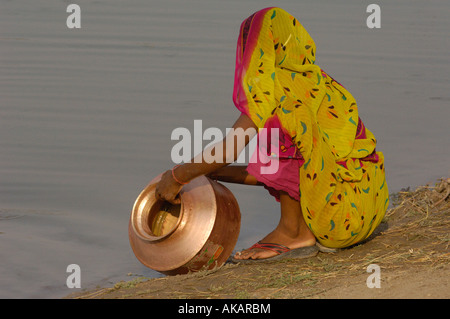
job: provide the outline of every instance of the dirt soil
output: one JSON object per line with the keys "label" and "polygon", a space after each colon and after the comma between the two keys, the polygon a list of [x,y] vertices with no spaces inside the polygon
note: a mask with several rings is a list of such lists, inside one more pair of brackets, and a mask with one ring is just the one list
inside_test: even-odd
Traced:
{"label": "dirt soil", "polygon": [[[388,211],[384,220],[375,233],[364,243],[333,253],[320,253],[315,257],[299,260],[285,260],[277,262],[250,265],[226,264],[217,269],[189,274],[156,278],[136,277],[130,281],[116,283],[112,288],[103,288],[70,295],[68,298],[96,298],[105,299],[126,298],[139,299],[143,298],[162,299],[207,299],[236,299],[243,298],[258,299],[273,298],[277,299],[312,298],[334,299],[338,298],[404,298],[409,299],[435,298],[446,299],[450,297],[449,236],[450,208],[449,196],[450,192],[450,178],[437,181],[436,186],[424,186],[412,191],[404,190],[392,196],[393,208]],[[379,287],[368,288],[368,284],[376,285],[375,272],[368,272],[368,266],[372,264],[379,266]]]}

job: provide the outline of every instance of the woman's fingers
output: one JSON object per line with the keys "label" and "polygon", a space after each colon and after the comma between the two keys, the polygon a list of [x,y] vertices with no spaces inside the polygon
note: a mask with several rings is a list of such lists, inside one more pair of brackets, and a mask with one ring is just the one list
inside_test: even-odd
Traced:
{"label": "woman's fingers", "polygon": [[176,196],[172,201],[169,201],[173,204],[181,204],[181,200],[180,196]]}
{"label": "woman's fingers", "polygon": [[172,178],[171,171],[168,171],[163,174],[161,179],[158,183],[155,189],[155,196],[157,199],[167,201],[173,204],[180,204],[181,200],[178,195],[181,189],[181,187],[178,183],[174,182]]}
{"label": "woman's fingers", "polygon": [[173,204],[180,204],[181,202],[181,200],[179,196],[176,196],[179,194],[163,194],[159,192],[156,192],[155,195],[156,198],[160,200],[167,201]]}

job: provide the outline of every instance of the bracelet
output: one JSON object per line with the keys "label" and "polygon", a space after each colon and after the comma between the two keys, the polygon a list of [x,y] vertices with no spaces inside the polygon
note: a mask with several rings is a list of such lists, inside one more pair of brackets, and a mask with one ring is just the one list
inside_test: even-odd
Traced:
{"label": "bracelet", "polygon": [[187,182],[182,182],[178,180],[175,176],[174,171],[176,168],[180,166],[181,165],[177,165],[173,167],[172,170],[171,169],[173,179],[178,183],[182,185],[185,185],[189,183]]}

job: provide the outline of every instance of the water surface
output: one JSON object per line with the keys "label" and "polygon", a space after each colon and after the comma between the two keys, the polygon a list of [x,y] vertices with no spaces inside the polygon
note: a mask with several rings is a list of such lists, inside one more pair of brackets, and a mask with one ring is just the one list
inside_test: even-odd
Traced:
{"label": "water surface", "polygon": [[[76,2],[81,8],[81,29],[68,29],[66,24],[68,0],[12,1],[0,0],[0,298],[43,298],[62,297],[73,291],[66,286],[67,264],[80,264],[82,287],[107,286],[132,274],[154,277],[159,275],[141,265],[134,256],[128,242],[127,226],[131,208],[138,194],[153,177],[172,166],[170,151],[175,142],[170,139],[171,131],[178,127],[193,128],[194,119],[203,119],[203,127],[230,128],[239,113],[231,102],[236,44],[240,22],[253,12],[270,5],[268,1],[171,0],[159,1],[80,0]],[[388,184],[392,193],[403,187],[421,185],[449,174],[449,111],[450,43],[448,34],[450,9],[447,1],[380,1],[382,29],[372,30],[366,27],[366,6],[372,2],[334,0],[302,2],[291,0],[276,2],[299,19],[317,42],[318,64],[350,90],[358,101],[361,117],[378,139],[378,149],[385,153]],[[227,184],[236,195],[243,213],[241,232],[236,249],[246,248],[274,228],[279,218],[277,203],[262,189]]]}

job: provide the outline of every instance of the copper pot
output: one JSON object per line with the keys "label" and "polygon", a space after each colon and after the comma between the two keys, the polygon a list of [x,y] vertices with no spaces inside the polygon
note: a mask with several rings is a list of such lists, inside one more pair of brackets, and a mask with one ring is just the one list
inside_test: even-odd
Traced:
{"label": "copper pot", "polygon": [[143,190],[136,200],[131,215],[129,225],[129,240],[134,253],[140,262],[146,266],[159,272],[169,275],[182,274],[220,266],[228,259],[236,244],[240,228],[240,212],[238,204],[231,191],[224,186],[206,177],[201,176],[193,180],[182,188],[180,195],[181,199],[181,205],[174,205],[155,198],[156,185],[162,176],[160,174]]}

